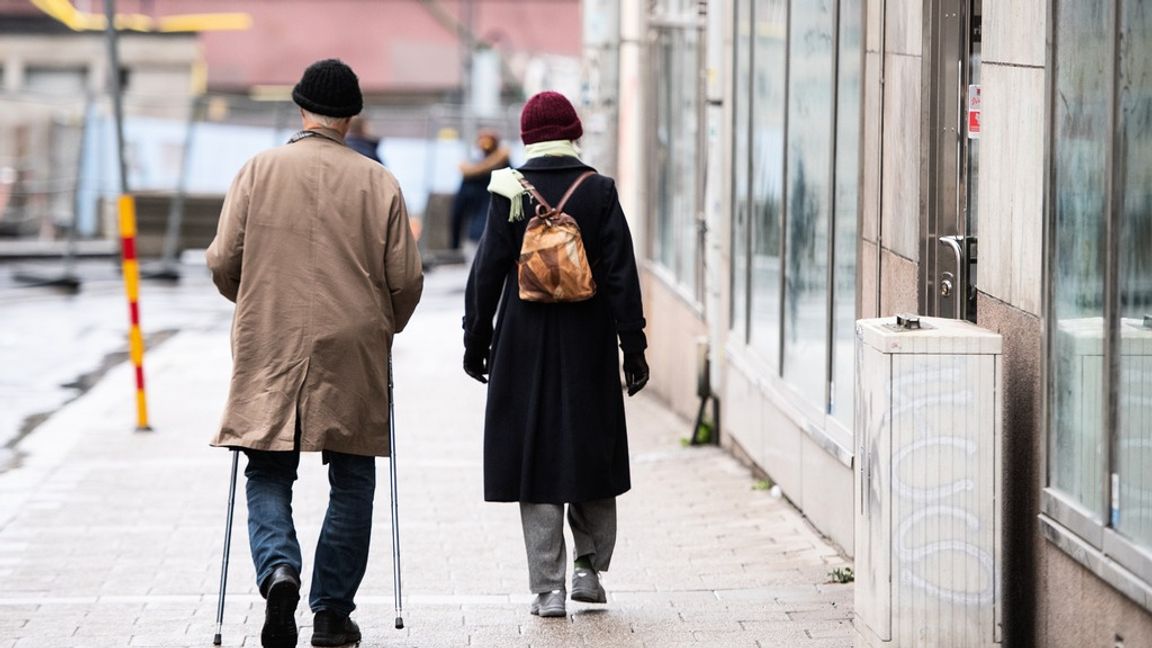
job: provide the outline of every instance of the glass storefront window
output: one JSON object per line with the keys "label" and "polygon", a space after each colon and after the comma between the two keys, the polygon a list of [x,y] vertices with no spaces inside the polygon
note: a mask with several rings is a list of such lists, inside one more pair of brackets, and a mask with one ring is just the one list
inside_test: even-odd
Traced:
{"label": "glass storefront window", "polygon": [[1072,551],[1071,556],[1088,566],[1086,555],[1099,551],[1105,579],[1116,584],[1120,568],[1148,583],[1152,577],[1152,6],[1136,0],[1056,0],[1051,15],[1056,38],[1053,46],[1050,129],[1051,165],[1048,188],[1049,372],[1048,398],[1049,476],[1043,502],[1046,516],[1091,547],[1090,552]]}
{"label": "glass storefront window", "polygon": [[748,340],[748,278],[750,191],[748,155],[753,131],[750,124],[750,85],[747,81],[751,72],[752,52],[751,35],[752,29],[751,18],[752,0],[735,0],[735,18],[736,32],[734,48],[733,89],[734,104],[733,117],[734,134],[732,168],[733,184],[731,243],[731,328],[733,337],[743,343]]}
{"label": "glass storefront window", "polygon": [[1123,2],[1120,16],[1119,103],[1120,154],[1116,171],[1122,191],[1120,216],[1118,283],[1119,295],[1119,375],[1117,389],[1119,447],[1117,454],[1118,513],[1114,522],[1120,532],[1146,548],[1152,548],[1152,9],[1147,2]]}
{"label": "glass storefront window", "polygon": [[844,428],[852,428],[861,102],[863,42],[863,0],[735,0],[734,77],[731,282],[733,339],[756,351],[754,355],[821,412],[833,414]]}
{"label": "glass storefront window", "polygon": [[830,216],[834,64],[834,0],[807,0],[792,3],[790,20],[787,169],[785,280],[784,285],[784,344],[783,373],[786,380],[810,401],[825,409],[827,397],[828,302],[829,268],[828,241]]}
{"label": "glass storefront window", "polygon": [[834,232],[832,382],[830,413],[848,429],[852,429],[854,412],[854,351],[856,308],[856,277],[858,236],[860,125],[862,82],[862,41],[863,0],[841,0],[839,10],[839,42],[836,80],[837,89]]}
{"label": "glass storefront window", "polygon": [[1098,520],[1103,519],[1105,395],[1104,390],[1104,361],[1105,227],[1108,206],[1107,151],[1111,88],[1111,14],[1108,4],[1090,0],[1060,0],[1057,27],[1058,44],[1055,63],[1055,84],[1058,100],[1053,103],[1053,197],[1054,207],[1052,273],[1052,314],[1055,319],[1051,393],[1053,434],[1051,440],[1051,484],[1094,514]]}
{"label": "glass storefront window", "polygon": [[751,190],[752,194],[751,315],[750,341],[752,345],[773,368],[778,367],[780,340],[781,209],[783,201],[784,167],[785,91],[788,3],[784,0],[756,0],[753,9],[752,117],[753,121],[751,143],[752,167]]}
{"label": "glass storefront window", "polygon": [[654,101],[655,115],[655,155],[652,210],[655,234],[654,257],[690,295],[696,296],[699,272],[699,233],[696,216],[700,181],[700,164],[698,145],[699,117],[699,36],[696,28],[657,28],[653,54],[653,68],[656,72]]}

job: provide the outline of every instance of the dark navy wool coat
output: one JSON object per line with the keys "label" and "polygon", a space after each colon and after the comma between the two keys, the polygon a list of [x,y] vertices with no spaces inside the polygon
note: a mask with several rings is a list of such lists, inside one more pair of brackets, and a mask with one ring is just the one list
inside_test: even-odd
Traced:
{"label": "dark navy wool coat", "polygon": [[[618,496],[630,489],[627,439],[617,345],[625,352],[640,352],[646,347],[640,286],[630,232],[612,178],[596,175],[584,181],[563,210],[578,222],[598,290],[593,299],[576,303],[545,304],[520,301],[516,265],[528,220],[535,212],[535,205],[525,196],[525,220],[509,224],[509,199],[492,195],[487,222],[468,280],[464,323],[466,348],[491,348],[484,450],[485,500],[545,503],[581,502]],[[554,206],[573,181],[589,168],[573,157],[544,157],[531,160],[519,169]]]}

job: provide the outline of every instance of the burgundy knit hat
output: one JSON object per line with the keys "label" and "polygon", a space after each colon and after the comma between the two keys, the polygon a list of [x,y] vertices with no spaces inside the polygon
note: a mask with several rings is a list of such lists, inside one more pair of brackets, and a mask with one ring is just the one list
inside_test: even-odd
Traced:
{"label": "burgundy knit hat", "polygon": [[553,91],[546,91],[537,94],[528,100],[521,113],[521,137],[524,145],[553,140],[578,140],[583,134],[582,124],[574,108],[567,98],[561,94]]}

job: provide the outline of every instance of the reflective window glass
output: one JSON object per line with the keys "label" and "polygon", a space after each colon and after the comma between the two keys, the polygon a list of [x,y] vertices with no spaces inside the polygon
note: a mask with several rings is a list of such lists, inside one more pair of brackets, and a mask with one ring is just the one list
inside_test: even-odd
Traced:
{"label": "reflective window glass", "polygon": [[783,201],[785,103],[785,83],[788,3],[784,0],[756,0],[754,4],[752,110],[752,192],[751,325],[750,342],[772,366],[778,366],[780,338],[781,209]]}
{"label": "reflective window glass", "polygon": [[695,29],[664,29],[659,32],[654,50],[656,76],[655,97],[656,134],[652,213],[655,227],[655,259],[691,294],[695,295],[697,285],[699,234],[696,225],[696,206],[700,183],[698,151],[698,36]]}
{"label": "reflective window glass", "polygon": [[1114,523],[1118,530],[1146,548],[1152,548],[1152,7],[1148,2],[1122,2],[1119,69],[1120,154],[1117,169],[1122,194],[1119,240],[1119,304],[1121,320],[1119,326],[1118,429],[1118,510]]}
{"label": "reflective window glass", "polygon": [[732,176],[733,180],[733,219],[731,231],[731,326],[734,338],[742,342],[747,342],[749,218],[750,209],[749,154],[752,132],[750,126],[751,64],[752,0],[736,0],[733,82],[734,112]]}
{"label": "reflective window glass", "polygon": [[828,289],[829,262],[828,241],[831,187],[831,137],[833,109],[834,57],[834,0],[806,0],[792,3],[790,21],[787,166],[787,193],[785,209],[784,355],[783,372],[786,380],[810,401],[824,409],[827,401]]}
{"label": "reflective window glass", "polygon": [[845,426],[851,429],[854,415],[854,350],[856,307],[856,283],[859,187],[860,115],[862,94],[862,40],[863,0],[841,0],[839,14],[839,42],[837,76],[837,96],[835,182],[833,301],[832,392],[831,413]]}
{"label": "reflective window glass", "polygon": [[1105,223],[1107,216],[1107,144],[1109,136],[1112,19],[1108,4],[1091,0],[1061,0],[1058,5],[1052,152],[1052,192],[1054,209],[1052,267],[1053,354],[1051,395],[1052,411],[1051,484],[1102,519],[1105,445],[1104,424],[1104,321]]}

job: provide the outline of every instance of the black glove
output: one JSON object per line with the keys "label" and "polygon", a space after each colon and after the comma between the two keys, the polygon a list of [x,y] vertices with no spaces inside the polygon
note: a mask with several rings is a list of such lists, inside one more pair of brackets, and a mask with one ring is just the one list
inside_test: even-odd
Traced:
{"label": "black glove", "polygon": [[484,349],[466,348],[464,356],[463,365],[464,370],[468,375],[481,383],[486,384],[488,381],[486,377],[488,370],[487,366],[488,350]]}
{"label": "black glove", "polygon": [[623,367],[628,396],[633,396],[644,388],[649,378],[649,368],[644,356],[644,352],[624,353]]}

